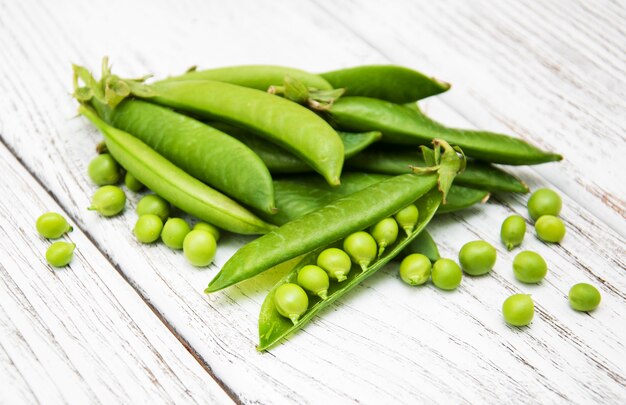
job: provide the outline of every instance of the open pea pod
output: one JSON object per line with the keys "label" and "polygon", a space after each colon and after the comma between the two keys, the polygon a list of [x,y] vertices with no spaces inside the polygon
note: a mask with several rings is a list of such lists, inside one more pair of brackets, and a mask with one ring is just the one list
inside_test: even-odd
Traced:
{"label": "open pea pod", "polygon": [[357,286],[361,282],[372,275],[395,257],[419,235],[434,216],[442,201],[443,195],[438,189],[434,188],[415,202],[420,212],[420,216],[413,232],[409,235],[401,238],[385,250],[384,254],[362,272],[358,265],[354,264],[345,281],[331,283],[325,301],[316,296],[309,296],[309,306],[306,312],[294,323],[289,319],[279,314],[274,301],[274,294],[278,287],[286,283],[296,283],[298,272],[305,265],[315,264],[318,255],[323,249],[334,246],[324,246],[313,251],[302,258],[289,273],[285,276],[274,286],[265,299],[262,305],[259,317],[259,344],[256,348],[260,351],[267,350],[301,328],[325,308]]}

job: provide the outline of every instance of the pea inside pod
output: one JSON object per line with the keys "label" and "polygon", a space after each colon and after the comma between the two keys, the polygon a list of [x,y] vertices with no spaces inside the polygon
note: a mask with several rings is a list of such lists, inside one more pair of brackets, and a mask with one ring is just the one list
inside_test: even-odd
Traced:
{"label": "pea inside pod", "polygon": [[394,218],[386,218],[374,225],[371,229],[371,234],[373,238],[374,238],[378,245],[378,258],[382,255],[386,247],[392,244],[397,240],[398,234],[398,224]]}

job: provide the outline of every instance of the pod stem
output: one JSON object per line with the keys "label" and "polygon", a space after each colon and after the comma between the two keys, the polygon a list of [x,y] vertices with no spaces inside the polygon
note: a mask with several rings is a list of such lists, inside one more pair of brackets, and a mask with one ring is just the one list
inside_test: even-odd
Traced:
{"label": "pod stem", "polygon": [[287,74],[284,79],[283,86],[270,86],[267,93],[283,96],[289,100],[305,106],[316,111],[325,111],[329,109],[335,101],[345,93],[345,89],[341,89],[321,90],[313,88],[309,88],[301,82]]}

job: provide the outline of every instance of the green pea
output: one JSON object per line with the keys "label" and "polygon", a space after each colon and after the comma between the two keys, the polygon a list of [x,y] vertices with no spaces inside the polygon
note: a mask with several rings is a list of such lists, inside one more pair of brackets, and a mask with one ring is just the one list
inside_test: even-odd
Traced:
{"label": "green pea", "polygon": [[519,281],[526,283],[537,283],[544,279],[547,273],[547,265],[544,259],[537,253],[530,251],[522,251],[515,256],[513,263],[513,268],[515,276]]}
{"label": "green pea", "polygon": [[212,234],[217,242],[220,239],[221,235],[220,230],[216,227],[208,223],[204,222],[197,222],[193,228],[195,230],[203,230]]}
{"label": "green pea", "polygon": [[407,284],[415,286],[424,284],[430,277],[432,265],[428,257],[422,254],[414,253],[416,254],[411,254],[404,258],[400,264],[399,271],[401,279]]}
{"label": "green pea", "polygon": [[140,242],[145,243],[151,243],[156,241],[159,237],[163,228],[163,223],[161,219],[157,216],[153,214],[146,214],[140,216],[137,221],[133,230],[136,237]]}
{"label": "green pea", "polygon": [[439,288],[445,290],[454,290],[460,285],[462,278],[462,273],[461,269],[457,263],[450,259],[445,258],[441,258],[434,263],[432,267],[431,277],[434,285]]}
{"label": "green pea", "polygon": [[183,248],[183,243],[186,236],[191,230],[190,226],[188,225],[186,221],[180,218],[169,218],[164,225],[161,234],[161,238],[165,245],[173,249],[177,249],[179,250]]}
{"label": "green pea", "polygon": [[344,240],[343,245],[344,250],[351,258],[354,263],[359,265],[364,271],[368,266],[376,257],[378,248],[375,240],[368,232],[360,231],[350,235]]}
{"label": "green pea", "polygon": [[141,191],[144,187],[144,185],[133,175],[129,172],[126,172],[124,181],[127,188],[132,191],[136,192]]}
{"label": "green pea", "polygon": [[509,297],[503,302],[502,309],[503,317],[508,324],[515,326],[526,326],[531,322],[534,316],[534,304],[530,295],[522,294],[514,294]]}
{"label": "green pea", "polygon": [[216,243],[215,239],[211,233],[201,230],[191,230],[185,237],[183,243],[183,251],[186,258],[192,265],[199,267],[208,266],[214,259],[216,251]]}
{"label": "green pea", "polygon": [[465,272],[470,275],[476,276],[488,273],[494,267],[496,260],[496,249],[490,244],[485,241],[479,240],[466,243],[461,249],[459,253],[459,263]]}
{"label": "green pea", "polygon": [[93,194],[90,210],[94,210],[107,217],[114,216],[118,214],[124,210],[126,201],[126,197],[124,191],[118,187],[110,185],[106,185],[100,188]]}
{"label": "green pea", "polygon": [[51,266],[56,267],[63,267],[67,265],[71,262],[76,245],[72,243],[60,241],[56,242],[49,246],[46,252],[46,260]]}
{"label": "green pea", "polygon": [[308,297],[305,291],[299,285],[291,283],[286,283],[277,288],[274,295],[274,300],[277,311],[283,316],[291,319],[294,324],[297,323],[301,315],[305,313],[308,308]]}
{"label": "green pea", "polygon": [[397,222],[405,231],[407,235],[411,234],[414,228],[417,223],[419,216],[419,212],[417,206],[411,204],[398,212],[393,216]]}
{"label": "green pea", "polygon": [[118,183],[120,179],[121,170],[119,165],[111,155],[106,153],[97,156],[89,162],[88,170],[88,174],[91,180],[96,184],[101,186],[106,185],[112,185]]}
{"label": "green pea", "polygon": [[537,220],[535,224],[535,230],[538,237],[545,242],[552,243],[558,243],[562,241],[566,233],[566,229],[564,223],[560,218],[550,215],[544,215]]}
{"label": "green pea", "polygon": [[300,269],[298,273],[297,280],[298,284],[306,290],[323,299],[326,299],[329,286],[329,275],[321,267],[314,265],[308,265]]}
{"label": "green pea", "polygon": [[578,311],[591,311],[598,307],[601,301],[601,293],[593,286],[586,283],[580,283],[571,287],[569,294],[569,301],[572,308]]}
{"label": "green pea", "polygon": [[562,207],[562,201],[560,196],[554,191],[550,189],[543,188],[535,191],[528,200],[527,206],[529,214],[534,221],[544,215],[558,216]]}
{"label": "green pea", "polygon": [[73,230],[72,226],[67,221],[63,216],[55,212],[47,212],[38,217],[36,224],[36,229],[41,236],[48,239],[55,239],[60,238],[64,234]]}
{"label": "green pea", "polygon": [[351,269],[351,260],[347,253],[340,249],[336,248],[328,248],[320,253],[317,259],[317,265],[326,271],[330,278],[337,280],[339,282],[346,280],[347,276]]}
{"label": "green pea", "polygon": [[394,243],[398,236],[398,225],[395,219],[391,218],[387,218],[382,220],[373,226],[371,230],[371,234],[377,243],[378,245],[378,258],[382,255],[386,247]]}
{"label": "green pea", "polygon": [[159,196],[155,194],[148,194],[141,199],[138,203],[136,208],[136,212],[139,216],[147,214],[152,214],[156,215],[160,217],[162,221],[166,221],[170,214],[170,204],[166,200]]}
{"label": "green pea", "polygon": [[511,215],[505,219],[501,227],[501,239],[503,243],[509,251],[521,244],[524,238],[526,230],[526,224],[525,219],[518,215]]}

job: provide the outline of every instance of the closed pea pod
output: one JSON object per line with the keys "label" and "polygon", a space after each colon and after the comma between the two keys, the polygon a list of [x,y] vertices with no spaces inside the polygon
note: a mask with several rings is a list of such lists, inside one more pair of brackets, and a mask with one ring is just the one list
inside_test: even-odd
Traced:
{"label": "closed pea pod", "polygon": [[503,243],[509,251],[515,247],[520,245],[524,238],[526,230],[526,224],[525,219],[518,215],[511,215],[505,219],[501,227],[501,239]]}
{"label": "closed pea pod", "polygon": [[371,230],[371,235],[375,240],[378,245],[378,256],[380,257],[383,253],[385,249],[388,245],[393,244],[396,240],[398,236],[398,225],[394,218],[386,218],[374,225]]}
{"label": "closed pea pod", "polygon": [[557,154],[543,151],[519,139],[505,135],[484,131],[466,130],[450,128],[432,120],[417,110],[389,102],[363,97],[343,97],[336,101],[329,110],[331,118],[340,130],[355,131],[379,131],[383,133],[382,142],[407,145],[417,145],[429,143],[433,138],[441,138],[462,148],[464,152],[468,156],[485,161],[513,165],[525,165],[542,163],[561,160],[562,156]]}
{"label": "closed pea pod", "polygon": [[430,168],[415,168],[416,174],[408,174],[393,177],[336,200],[331,204],[308,213],[285,224],[278,229],[245,245],[234,254],[207,287],[206,292],[213,292],[255,275],[273,266],[300,255],[342,239],[355,232],[360,231],[389,216],[429,192],[439,183],[446,194],[449,189],[451,180],[462,167],[462,160],[452,148],[444,141],[437,140],[436,147],[444,150],[441,164]]}
{"label": "closed pea pod", "polygon": [[67,221],[62,215],[55,212],[47,212],[38,217],[36,224],[36,229],[41,236],[48,239],[56,239],[73,230],[72,226]]}
{"label": "closed pea pod", "polygon": [[144,143],[129,134],[109,126],[87,107],[81,106],[78,111],[92,121],[104,134],[110,151],[123,166],[137,177],[141,182],[179,208],[201,219],[215,224],[233,232],[245,234],[266,233],[274,227],[266,223],[252,213],[229,198],[205,185],[189,175],[158,154]]}
{"label": "closed pea pod", "polygon": [[317,295],[322,299],[327,299],[327,292],[330,284],[328,274],[323,269],[318,266],[313,265],[309,265],[302,268],[298,273],[297,282],[301,287],[315,295]]}

